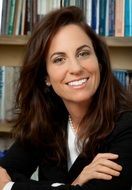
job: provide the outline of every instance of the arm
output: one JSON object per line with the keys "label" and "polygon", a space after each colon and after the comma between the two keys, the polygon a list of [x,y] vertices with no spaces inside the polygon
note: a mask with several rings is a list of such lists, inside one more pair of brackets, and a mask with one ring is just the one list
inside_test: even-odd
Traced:
{"label": "arm", "polygon": [[114,160],[118,158],[118,155],[110,153],[102,153],[98,154],[97,155],[90,164],[84,167],[84,168],[78,177],[73,181],[72,185],[76,185],[77,184],[82,185],[89,181],[93,179],[100,179],[107,180],[111,180],[113,176],[119,176],[122,169],[122,167],[118,164],[111,160]]}
{"label": "arm", "polygon": [[[120,120],[117,124],[117,126],[114,131],[106,141],[104,144],[106,144],[104,149],[103,147],[102,151],[107,149],[107,151],[115,153],[119,155],[119,157],[117,161],[119,164],[123,166],[123,169],[120,176],[118,177],[114,177],[110,180],[99,180],[97,179],[91,180],[82,185],[83,186],[77,185],[62,185],[58,187],[56,187],[56,190],[107,190],[114,190],[112,189],[121,190],[130,190],[131,183],[132,163],[132,114],[127,114],[126,116],[122,116]],[[30,181],[31,182],[17,182],[13,185],[12,190],[19,190],[23,189],[28,190],[30,189],[35,190],[44,190],[42,189],[49,190],[54,190],[55,188],[48,185],[44,185],[44,183],[43,182],[39,182],[35,183]]]}
{"label": "arm", "polygon": [[[103,154],[98,154],[93,160],[90,164],[85,167],[84,168],[80,174],[72,184],[73,185],[82,185],[89,181],[93,179],[98,179],[111,180],[112,178],[112,176],[119,176],[122,169],[122,167],[111,160],[113,159],[117,159],[118,157],[118,155],[109,153],[105,153]],[[0,169],[0,183],[1,185],[0,189],[2,189],[1,187],[3,187],[6,183],[6,186],[10,186],[12,187],[13,183],[9,181],[11,181],[11,180],[10,176],[8,174],[5,169],[1,168]],[[6,188],[4,189],[10,190],[11,188]],[[57,185],[58,186],[61,184]]]}
{"label": "arm", "polygon": [[11,182],[11,178],[10,177],[4,168],[0,167],[0,190],[2,190],[8,182]]}
{"label": "arm", "polygon": [[119,157],[116,162],[122,166],[122,168],[123,168],[119,177],[114,177],[110,180],[106,181],[107,180],[92,180],[89,182],[84,184],[83,187],[89,187],[88,190],[93,190],[95,186],[96,187],[98,188],[95,190],[114,190],[112,189],[119,190],[130,190],[132,185],[131,179],[132,169],[132,112],[128,112],[123,114],[122,115],[118,121],[117,120],[116,126],[112,133],[106,139],[102,145],[101,149],[100,147],[100,152],[109,152],[114,153],[119,155]]}
{"label": "arm", "polygon": [[[30,180],[30,178],[32,174],[36,169],[40,161],[40,156],[41,158],[40,152],[37,150],[32,146],[28,143],[25,145],[24,145],[18,141],[16,141],[8,151],[5,157],[0,160],[0,166],[4,168],[5,168],[12,180],[13,181],[26,181]],[[27,169],[28,167],[28,171]]]}

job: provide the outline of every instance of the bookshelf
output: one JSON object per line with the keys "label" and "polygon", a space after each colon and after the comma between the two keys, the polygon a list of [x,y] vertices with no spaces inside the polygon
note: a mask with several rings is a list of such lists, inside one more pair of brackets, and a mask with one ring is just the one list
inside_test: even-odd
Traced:
{"label": "bookshelf", "polygon": [[12,125],[8,123],[3,123],[3,121],[0,125],[0,134],[2,134],[6,133],[6,134],[10,133],[11,129],[12,129]]}
{"label": "bookshelf", "polygon": [[[0,57],[0,65],[13,66],[20,66],[22,63],[22,61],[24,54],[27,42],[29,40],[29,36],[23,35],[25,36],[10,36],[2,35],[4,36],[0,36],[0,52],[1,50]],[[132,52],[131,54],[132,46],[132,37],[105,37],[105,39],[109,47],[111,59],[112,64],[113,68],[130,69],[132,69]],[[7,57],[7,53],[8,51],[8,55]]]}
{"label": "bookshelf", "polygon": [[[8,36],[10,35],[0,35],[0,45],[17,45],[24,46],[26,45],[28,40],[29,40],[30,36],[26,35]],[[132,47],[132,37],[104,37],[109,47]]]}
{"label": "bookshelf", "polygon": [[[2,35],[1,37],[0,35],[0,66],[4,65],[9,66],[21,66],[24,54],[26,47],[26,45],[29,39],[29,36],[6,36]],[[106,43],[108,44],[110,55],[112,66],[115,69],[123,69],[132,70],[132,37],[105,37]],[[0,126],[0,133],[10,133],[11,129],[12,128],[10,124],[5,123],[1,123]]]}

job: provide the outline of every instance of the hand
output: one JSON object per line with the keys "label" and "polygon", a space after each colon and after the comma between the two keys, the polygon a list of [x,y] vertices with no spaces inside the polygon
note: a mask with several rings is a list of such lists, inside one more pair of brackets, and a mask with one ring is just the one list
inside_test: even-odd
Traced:
{"label": "hand", "polygon": [[7,183],[11,181],[11,179],[7,172],[4,168],[0,167],[0,190],[2,190],[6,184]]}
{"label": "hand", "polygon": [[118,158],[118,156],[117,154],[107,153],[100,153],[96,155],[96,156],[90,164],[85,167],[84,168],[78,177],[73,181],[72,185],[76,185],[77,184],[81,185],[93,179],[100,179],[107,180],[111,180],[113,176],[119,176],[122,169],[122,166],[121,166],[113,161],[111,160],[114,160]]}

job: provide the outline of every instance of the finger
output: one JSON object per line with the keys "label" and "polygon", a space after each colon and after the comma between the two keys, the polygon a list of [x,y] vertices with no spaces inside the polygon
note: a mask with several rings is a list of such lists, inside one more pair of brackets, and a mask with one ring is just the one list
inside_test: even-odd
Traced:
{"label": "finger", "polygon": [[101,160],[101,158],[98,163],[99,165],[108,167],[109,168],[113,169],[117,171],[121,171],[122,170],[122,166],[110,160],[104,159]]}
{"label": "finger", "polygon": [[94,179],[100,179],[107,180],[111,180],[112,178],[112,176],[104,173],[96,172],[94,175]]}
{"label": "finger", "polygon": [[105,166],[99,166],[95,169],[97,169],[97,172],[110,175],[113,176],[119,176],[120,174],[120,172],[113,169],[109,168]]}
{"label": "finger", "polygon": [[117,159],[119,157],[118,154],[108,153],[101,153],[97,154],[93,161],[95,161],[101,158],[112,159]]}

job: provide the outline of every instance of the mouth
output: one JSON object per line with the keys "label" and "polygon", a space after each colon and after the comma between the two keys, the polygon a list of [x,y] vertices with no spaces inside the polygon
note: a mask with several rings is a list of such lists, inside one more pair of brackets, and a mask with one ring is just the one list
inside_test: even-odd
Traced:
{"label": "mouth", "polygon": [[67,85],[72,86],[80,86],[84,84],[88,81],[89,77],[88,78],[84,78],[79,80],[75,80],[67,83]]}

